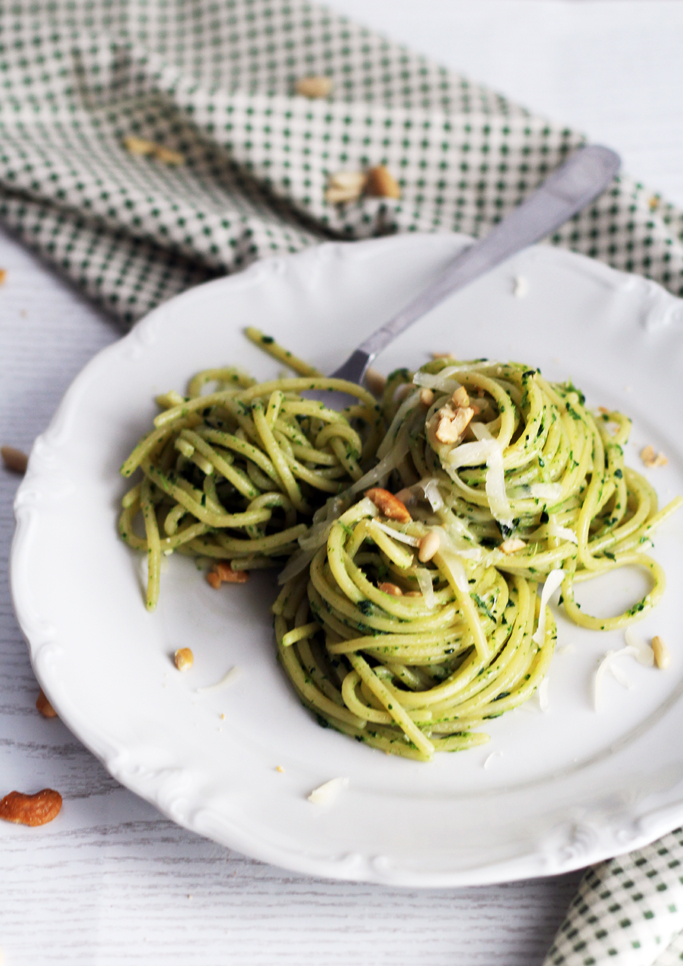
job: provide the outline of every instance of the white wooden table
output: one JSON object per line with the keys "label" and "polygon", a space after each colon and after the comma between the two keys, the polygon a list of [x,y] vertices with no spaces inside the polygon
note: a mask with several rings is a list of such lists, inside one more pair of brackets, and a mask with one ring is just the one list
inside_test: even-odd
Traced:
{"label": "white wooden table", "polygon": [[[0,944],[6,966],[55,964],[229,966],[425,964],[432,966],[537,966],[541,961],[580,879],[580,874],[482,888],[414,891],[316,880],[278,870],[194,836],[160,817],[154,809],[119,786],[58,720],[44,720],[35,710],[37,687],[12,610],[6,574],[13,525],[11,501],[19,479],[0,470],[0,793],[51,786],[61,791],[66,803],[56,823],[36,830],[0,823]],[[492,86],[554,119],[567,121],[620,151],[629,170],[683,205],[682,3],[656,0],[335,0],[333,6]],[[10,238],[0,232],[0,267],[7,269],[7,281],[0,291],[0,441],[27,449],[46,425],[65,389],[86,361],[121,334],[115,325]]]}

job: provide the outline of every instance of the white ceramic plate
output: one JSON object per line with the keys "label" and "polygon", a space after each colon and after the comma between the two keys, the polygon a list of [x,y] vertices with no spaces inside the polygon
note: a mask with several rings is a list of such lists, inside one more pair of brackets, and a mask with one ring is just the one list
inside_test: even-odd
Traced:
{"label": "white ceramic plate", "polygon": [[[327,244],[286,259],[274,259],[185,293],[153,312],[124,339],[97,356],[73,383],[47,432],[37,441],[16,504],[18,527],[11,560],[14,602],[38,678],[62,719],[119,781],[187,828],[263,860],[311,874],[415,886],[476,884],[558,873],[640,846],[683,823],[683,644],[680,621],[683,513],[657,539],[656,554],[668,573],[669,588],[661,607],[637,627],[646,637],[659,632],[669,644],[673,661],[666,673],[621,660],[634,689],[606,680],[603,712],[594,711],[590,685],[599,655],[623,645],[623,635],[582,632],[560,618],[559,653],[551,666],[548,713],[517,711],[490,722],[491,745],[422,764],[384,755],[318,725],[296,699],[275,659],[269,608],[275,590],[273,576],[260,573],[245,586],[212,590],[190,560],[170,559],[156,614],[144,610],[138,559],[115,535],[119,499],[126,486],[117,469],[155,414],[154,394],[172,388],[182,390],[189,375],[205,367],[237,362],[264,379],[280,369],[240,335],[248,323],[262,327],[325,371],[331,371],[363,337],[407,301],[465,242],[455,235],[412,235],[352,244]],[[557,249],[540,245],[456,295],[396,341],[380,358],[379,369],[420,365],[431,350],[525,362],[557,381],[571,376],[593,404],[621,408],[635,417],[628,461],[639,468],[638,450],[647,442],[669,455],[668,467],[645,472],[665,500],[683,491],[683,424],[679,391],[683,374],[682,304],[653,284]],[[642,592],[636,576],[620,571],[580,590],[579,599],[594,612],[611,613]],[[351,780],[334,804],[316,807],[305,798],[313,788],[338,775]],[[172,665],[173,651],[189,644],[196,655],[193,671],[181,675]],[[242,673],[222,689],[198,693],[236,664]],[[517,275],[528,283],[525,298],[512,295]]]}

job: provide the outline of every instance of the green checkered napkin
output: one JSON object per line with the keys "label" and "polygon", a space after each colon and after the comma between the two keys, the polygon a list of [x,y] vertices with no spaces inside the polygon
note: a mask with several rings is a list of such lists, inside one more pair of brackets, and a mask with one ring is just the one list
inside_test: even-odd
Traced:
{"label": "green checkered napkin", "polygon": [[[479,236],[512,208],[584,140],[582,135],[537,118],[505,99],[321,8],[292,0],[11,0],[0,16],[0,220],[128,325],[154,306],[192,284],[241,268],[257,258],[296,251],[327,238],[359,239],[397,231],[460,231]],[[653,964],[667,966],[680,960],[683,943],[676,935],[683,927],[682,834],[678,832],[631,856],[591,869],[545,964]],[[683,294],[683,214],[625,175],[591,207],[553,236],[553,242],[659,281],[676,294]],[[343,205],[329,205],[324,197],[329,176],[341,170],[356,171],[384,163],[401,183],[401,200],[368,197]],[[185,163],[170,167],[153,156],[135,156],[125,149],[123,140],[133,134],[181,153]],[[308,75],[327,75],[335,84],[329,97],[314,101],[293,93],[296,80]]]}
{"label": "green checkered napkin", "polygon": [[674,966],[683,962],[683,830],[678,829],[648,847],[600,864],[588,871],[548,954],[543,966]]}
{"label": "green checkered napkin", "polygon": [[[0,15],[0,220],[127,324],[189,285],[238,269],[259,257],[297,251],[324,238],[354,239],[405,230],[484,232],[528,193],[583,140],[582,135],[534,116],[503,98],[321,8],[294,0],[8,0]],[[683,214],[628,177],[622,177],[595,205],[556,234],[554,242],[655,279],[677,294],[683,291]],[[328,176],[340,170],[356,170],[383,163],[401,181],[401,201],[373,198],[334,207],[323,200]],[[134,134],[182,152],[187,163],[174,167],[126,152],[123,139]],[[323,74],[334,80],[332,96],[312,101],[292,93],[298,77]]]}

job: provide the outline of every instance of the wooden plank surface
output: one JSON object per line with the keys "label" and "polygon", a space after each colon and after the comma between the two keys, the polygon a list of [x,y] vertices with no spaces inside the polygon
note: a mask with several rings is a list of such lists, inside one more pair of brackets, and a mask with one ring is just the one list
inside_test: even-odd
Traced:
{"label": "wooden plank surface", "polygon": [[[0,470],[0,795],[13,788],[29,791],[52,785],[64,794],[64,810],[55,824],[34,830],[0,823],[0,942],[5,966],[41,966],[50,964],[227,966],[424,964],[431,966],[535,966],[540,963],[579,881],[580,874],[475,889],[409,890],[324,881],[291,874],[226,850],[173,825],[117,784],[58,720],[44,720],[35,710],[37,687],[12,609],[7,580],[7,559],[13,528],[11,501],[19,479]],[[679,59],[663,56],[683,35],[683,5],[657,2],[566,3],[537,0],[429,0],[338,0],[336,6],[455,66],[459,62],[470,73],[560,120],[565,118],[625,153],[630,169],[683,202],[683,109],[678,94]],[[68,384],[88,359],[121,335],[116,326],[8,237],[0,233],[0,266],[9,273],[0,293],[0,441],[27,449],[47,423]],[[582,63],[591,69],[569,90],[571,76],[579,76]],[[543,63],[529,60],[535,44]]]}

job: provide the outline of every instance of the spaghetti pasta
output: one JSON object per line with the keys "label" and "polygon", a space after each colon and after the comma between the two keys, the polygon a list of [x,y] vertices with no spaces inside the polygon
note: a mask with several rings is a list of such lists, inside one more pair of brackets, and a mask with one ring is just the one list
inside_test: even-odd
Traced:
{"label": "spaghetti pasta", "polygon": [[[415,372],[401,368],[387,378],[381,405],[360,386],[326,377],[254,328],[247,337],[299,375],[259,384],[236,368],[205,370],[190,380],[186,397],[170,391],[157,399],[162,411],[122,467],[124,477],[141,468],[144,478],[123,497],[119,531],[128,544],[148,554],[147,607],[153,610],[158,599],[161,555],[175,552],[226,561],[231,572],[285,564],[273,609],[279,659],[302,701],[322,723],[388,753],[428,761],[436,751],[457,751],[489,741],[481,725],[526,701],[542,683],[554,651],[557,629],[547,602],[560,585],[565,613],[577,626],[610,631],[640,619],[659,602],[666,586],[662,567],[642,550],[654,532],[683,502],[680,496],[659,511],[654,488],[623,461],[631,422],[618,411],[591,412],[573,383],[549,383],[537,370],[519,364],[437,358]],[[642,568],[651,580],[649,592],[621,615],[600,618],[584,612],[575,599],[574,584],[627,565]],[[305,395],[308,391],[342,391],[356,400],[341,412]],[[138,514],[144,523],[144,536],[134,529]]]}
{"label": "spaghetti pasta", "polygon": [[[359,479],[374,456],[382,434],[382,415],[375,399],[358,385],[314,374],[259,384],[234,367],[202,371],[191,380],[185,398],[172,391],[156,399],[162,410],[155,422],[155,429],[141,440],[120,469],[127,478],[140,468],[144,479],[124,495],[118,533],[132,547],[148,554],[147,608],[153,611],[158,601],[161,555],[177,553],[228,561],[233,571],[278,566],[297,548],[297,539],[305,534],[312,515],[330,495],[336,495]],[[311,391],[340,390],[356,400],[340,413],[302,394]],[[290,355],[288,361],[297,372],[306,364]],[[135,520],[140,513],[144,523],[144,535],[136,532]]]}
{"label": "spaghetti pasta", "polygon": [[[384,469],[371,480],[397,493],[411,507],[407,524],[387,516],[389,500],[354,499],[348,492],[311,547],[310,532],[305,538],[309,560],[299,554],[300,566],[287,566],[284,584],[273,609],[280,659],[302,700],[326,724],[384,751],[423,760],[440,750],[458,750],[489,740],[477,727],[528,699],[544,678],[555,646],[556,626],[546,600],[561,582],[564,609],[574,624],[607,631],[638,620],[660,600],[666,583],[662,567],[642,550],[652,534],[683,502],[680,497],[658,511],[656,493],[643,477],[624,465],[623,450],[631,426],[627,418],[616,412],[590,413],[582,394],[571,383],[549,384],[537,369],[482,360],[466,363],[438,358],[413,374],[403,369],[389,377],[382,404],[388,429],[377,454]],[[574,598],[575,583],[623,566],[642,567],[653,584],[645,597],[617,617],[599,618],[583,612]]]}

